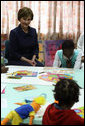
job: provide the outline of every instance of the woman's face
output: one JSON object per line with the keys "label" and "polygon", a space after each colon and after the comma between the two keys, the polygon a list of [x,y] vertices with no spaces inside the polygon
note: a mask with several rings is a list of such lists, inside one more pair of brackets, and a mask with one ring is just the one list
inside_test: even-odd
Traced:
{"label": "woman's face", "polygon": [[21,25],[23,29],[27,29],[31,21],[31,17],[30,16],[28,17],[22,17],[20,20]]}

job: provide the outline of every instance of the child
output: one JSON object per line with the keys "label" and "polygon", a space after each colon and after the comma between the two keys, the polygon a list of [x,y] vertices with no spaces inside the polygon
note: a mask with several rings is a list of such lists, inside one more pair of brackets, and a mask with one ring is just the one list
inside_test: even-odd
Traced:
{"label": "child", "polygon": [[80,36],[77,43],[77,49],[79,49],[82,53],[81,61],[82,63],[82,68],[84,68],[84,31]]}
{"label": "child", "polygon": [[82,53],[82,62],[84,62],[84,31],[80,36],[77,43],[77,49],[80,49]]}
{"label": "child", "polygon": [[79,100],[79,87],[75,81],[70,79],[60,79],[56,84],[55,86],[54,93],[55,102],[54,103],[49,105],[46,110],[43,116],[43,120],[42,121],[43,125],[84,125],[84,119],[82,118],[78,115],[76,113],[73,109],[72,111],[71,108],[75,103],[76,102],[80,101]]}
{"label": "child", "polygon": [[57,67],[70,68],[74,68],[78,69],[81,68],[81,58],[82,54],[81,51],[80,51],[76,49],[74,49],[74,42],[71,40],[65,40],[63,44],[62,45],[62,49],[57,51],[55,57],[53,65],[53,67]]}

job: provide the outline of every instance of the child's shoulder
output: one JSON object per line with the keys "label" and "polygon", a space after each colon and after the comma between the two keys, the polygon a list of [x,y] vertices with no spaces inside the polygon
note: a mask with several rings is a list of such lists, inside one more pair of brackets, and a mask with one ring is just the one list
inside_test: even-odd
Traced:
{"label": "child's shoulder", "polygon": [[63,50],[61,50],[63,49],[59,50],[56,52],[56,56],[57,54],[59,57],[63,55]]}
{"label": "child's shoulder", "polygon": [[58,54],[63,52],[63,50],[61,48],[59,51],[58,49],[56,53],[58,53]]}
{"label": "child's shoulder", "polygon": [[74,54],[77,55],[79,54],[82,55],[82,52],[79,50],[78,49],[74,49]]}

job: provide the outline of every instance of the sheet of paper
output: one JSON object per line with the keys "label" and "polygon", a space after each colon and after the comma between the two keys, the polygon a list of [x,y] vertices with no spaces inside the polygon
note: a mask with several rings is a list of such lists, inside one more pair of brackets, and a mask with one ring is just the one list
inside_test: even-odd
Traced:
{"label": "sheet of paper", "polygon": [[47,75],[44,74],[39,76],[39,79],[41,79],[45,81],[50,81],[55,83],[60,79],[58,78],[63,78],[61,79],[65,78],[72,79],[73,77],[68,74],[60,74],[50,73],[45,74]]}
{"label": "sheet of paper", "polygon": [[10,77],[16,77],[14,78],[19,77],[37,77],[37,74],[38,72],[29,71],[25,70],[22,70],[14,72],[10,73],[7,73],[7,76]]}
{"label": "sheet of paper", "polygon": [[5,98],[1,98],[1,108],[7,108],[7,99]]}
{"label": "sheet of paper", "polygon": [[44,67],[43,70],[43,72],[49,72],[53,73],[57,74],[55,73],[60,74],[73,74],[74,72],[74,70],[70,68],[66,69],[68,68],[63,68],[65,69],[61,68],[51,67]]}
{"label": "sheet of paper", "polygon": [[7,78],[7,75],[5,75],[1,74],[1,83],[5,83],[9,84],[7,83],[12,84],[24,84],[22,83],[26,84],[37,85],[52,85],[53,83],[54,82],[50,82],[39,79],[39,77],[38,76],[42,75],[41,74],[37,76],[37,77],[23,77],[20,79],[11,79]]}
{"label": "sheet of paper", "polygon": [[29,90],[36,89],[33,85],[25,85],[21,86],[15,87],[12,88],[18,91],[25,91]]}
{"label": "sheet of paper", "polygon": [[43,67],[33,67],[29,66],[31,67],[27,66],[22,67],[24,66],[11,66],[13,65],[9,66],[11,65],[7,66],[9,67],[8,73],[17,72],[15,71],[25,70],[37,72],[41,72],[43,69]]}
{"label": "sheet of paper", "polygon": [[47,107],[50,103],[48,101],[46,104],[41,106],[40,110],[36,113],[37,114],[34,116],[39,118],[43,116],[45,111]]}
{"label": "sheet of paper", "polygon": [[1,93],[5,93],[6,84],[1,84]]}

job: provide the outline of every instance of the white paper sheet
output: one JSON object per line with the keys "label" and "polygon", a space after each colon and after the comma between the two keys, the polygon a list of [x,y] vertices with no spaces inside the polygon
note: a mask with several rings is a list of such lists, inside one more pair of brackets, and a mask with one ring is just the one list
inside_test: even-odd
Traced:
{"label": "white paper sheet", "polygon": [[7,108],[7,99],[5,98],[1,98],[1,108]]}
{"label": "white paper sheet", "polygon": [[3,91],[6,87],[6,84],[1,84],[1,93],[3,93]]}
{"label": "white paper sheet", "polygon": [[37,114],[34,116],[39,118],[43,116],[45,111],[47,107],[50,103],[48,101],[46,104],[41,106],[40,110],[36,113]]}

